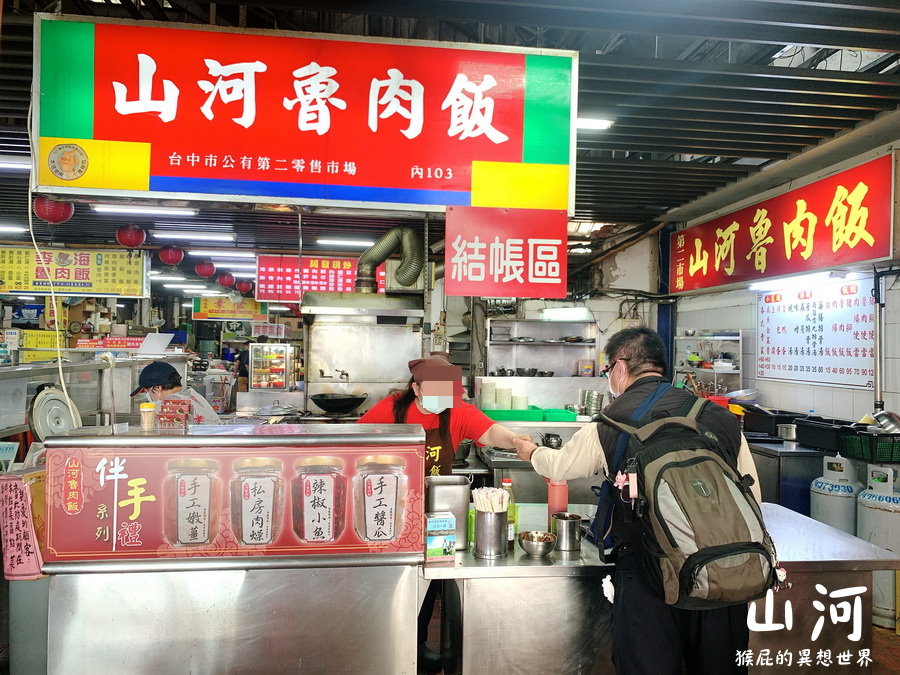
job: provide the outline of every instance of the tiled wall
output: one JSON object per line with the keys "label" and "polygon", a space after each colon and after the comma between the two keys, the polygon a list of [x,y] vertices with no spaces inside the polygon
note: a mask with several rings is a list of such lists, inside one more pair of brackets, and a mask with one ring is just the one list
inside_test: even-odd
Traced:
{"label": "tiled wall", "polygon": [[[679,299],[676,323],[679,332],[685,328],[708,329],[738,328],[743,330],[742,362],[743,370],[741,387],[758,389],[760,403],[764,406],[802,412],[811,409],[822,416],[856,420],[873,410],[874,392],[835,386],[807,385],[775,382],[755,379],[756,365],[756,293],[748,291],[734,291]],[[884,335],[885,367],[883,373],[885,409],[900,412],[900,280],[888,277],[885,282],[885,331]]]}

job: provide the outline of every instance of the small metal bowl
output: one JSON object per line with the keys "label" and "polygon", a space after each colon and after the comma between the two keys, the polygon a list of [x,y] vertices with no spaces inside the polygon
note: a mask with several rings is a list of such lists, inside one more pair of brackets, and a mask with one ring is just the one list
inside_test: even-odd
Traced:
{"label": "small metal bowl", "polygon": [[538,531],[524,531],[518,533],[517,537],[519,545],[528,556],[537,557],[547,557],[554,549],[558,538],[550,532]]}

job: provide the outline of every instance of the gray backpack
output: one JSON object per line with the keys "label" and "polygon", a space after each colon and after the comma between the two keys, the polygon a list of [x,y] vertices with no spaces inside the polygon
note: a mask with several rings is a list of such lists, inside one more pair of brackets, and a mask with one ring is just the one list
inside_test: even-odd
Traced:
{"label": "gray backpack", "polygon": [[777,561],[774,545],[765,527],[760,508],[750,490],[753,478],[740,475],[726,459],[715,434],[698,423],[698,418],[708,400],[697,398],[684,416],[665,417],[648,422],[651,413],[641,419],[641,426],[630,426],[601,414],[599,419],[628,436],[625,471],[636,476],[638,494],[633,505],[642,529],[642,548],[651,583],[662,593],[667,604],[684,609],[708,609],[746,602],[764,595],[776,582]]}

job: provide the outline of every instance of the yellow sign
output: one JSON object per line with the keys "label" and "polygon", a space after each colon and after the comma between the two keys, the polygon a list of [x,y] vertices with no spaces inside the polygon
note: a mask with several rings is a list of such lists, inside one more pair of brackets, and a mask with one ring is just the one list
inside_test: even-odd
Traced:
{"label": "yellow sign", "polygon": [[49,295],[51,282],[56,293],[61,296],[80,296],[149,297],[148,259],[144,252],[61,249],[41,249],[40,256],[34,249],[26,248],[0,247],[0,294],[16,294],[23,293]]}
{"label": "yellow sign", "polygon": [[194,301],[192,316],[194,320],[243,321],[265,322],[268,317],[267,311],[268,307],[267,303],[259,303],[253,299],[245,298],[236,303],[225,297],[196,297]]}
{"label": "yellow sign", "polygon": [[65,334],[52,330],[23,330],[21,334],[20,347],[20,362],[50,361],[56,357],[55,352],[45,351],[31,351],[35,350],[47,350],[67,347],[63,340],[59,338]]}

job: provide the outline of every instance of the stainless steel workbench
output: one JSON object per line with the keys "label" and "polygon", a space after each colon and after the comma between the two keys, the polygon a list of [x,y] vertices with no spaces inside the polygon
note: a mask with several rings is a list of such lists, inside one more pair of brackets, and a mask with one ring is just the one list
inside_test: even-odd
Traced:
{"label": "stainless steel workbench", "polygon": [[[451,660],[458,659],[463,673],[517,672],[522,673],[570,672],[591,673],[613,673],[609,637],[612,606],[602,595],[602,579],[614,569],[601,561],[596,546],[583,541],[581,553],[552,552],[548,559],[532,559],[517,549],[501,560],[475,559],[471,549],[457,554],[454,564],[425,564],[424,578],[445,580],[445,604],[459,604],[461,642]],[[773,595],[773,617],[782,617],[789,602],[793,621],[792,630],[751,631],[750,649],[789,650],[828,648],[835,654],[844,649],[858,650],[871,647],[871,570],[900,569],[900,556],[781,506],[765,503],[762,511],[792,588]],[[830,601],[815,588],[818,583],[829,592],[845,588],[864,587],[857,610],[861,616],[859,640],[848,639],[849,627],[842,623],[827,623],[815,643],[809,638],[820,615],[812,605],[812,600]],[[521,529],[546,529],[547,507],[543,504],[520,504]],[[759,600],[753,617],[760,623],[764,621],[765,601]],[[589,516],[593,506],[569,505],[572,510]],[[765,675],[779,671],[766,667]]]}

